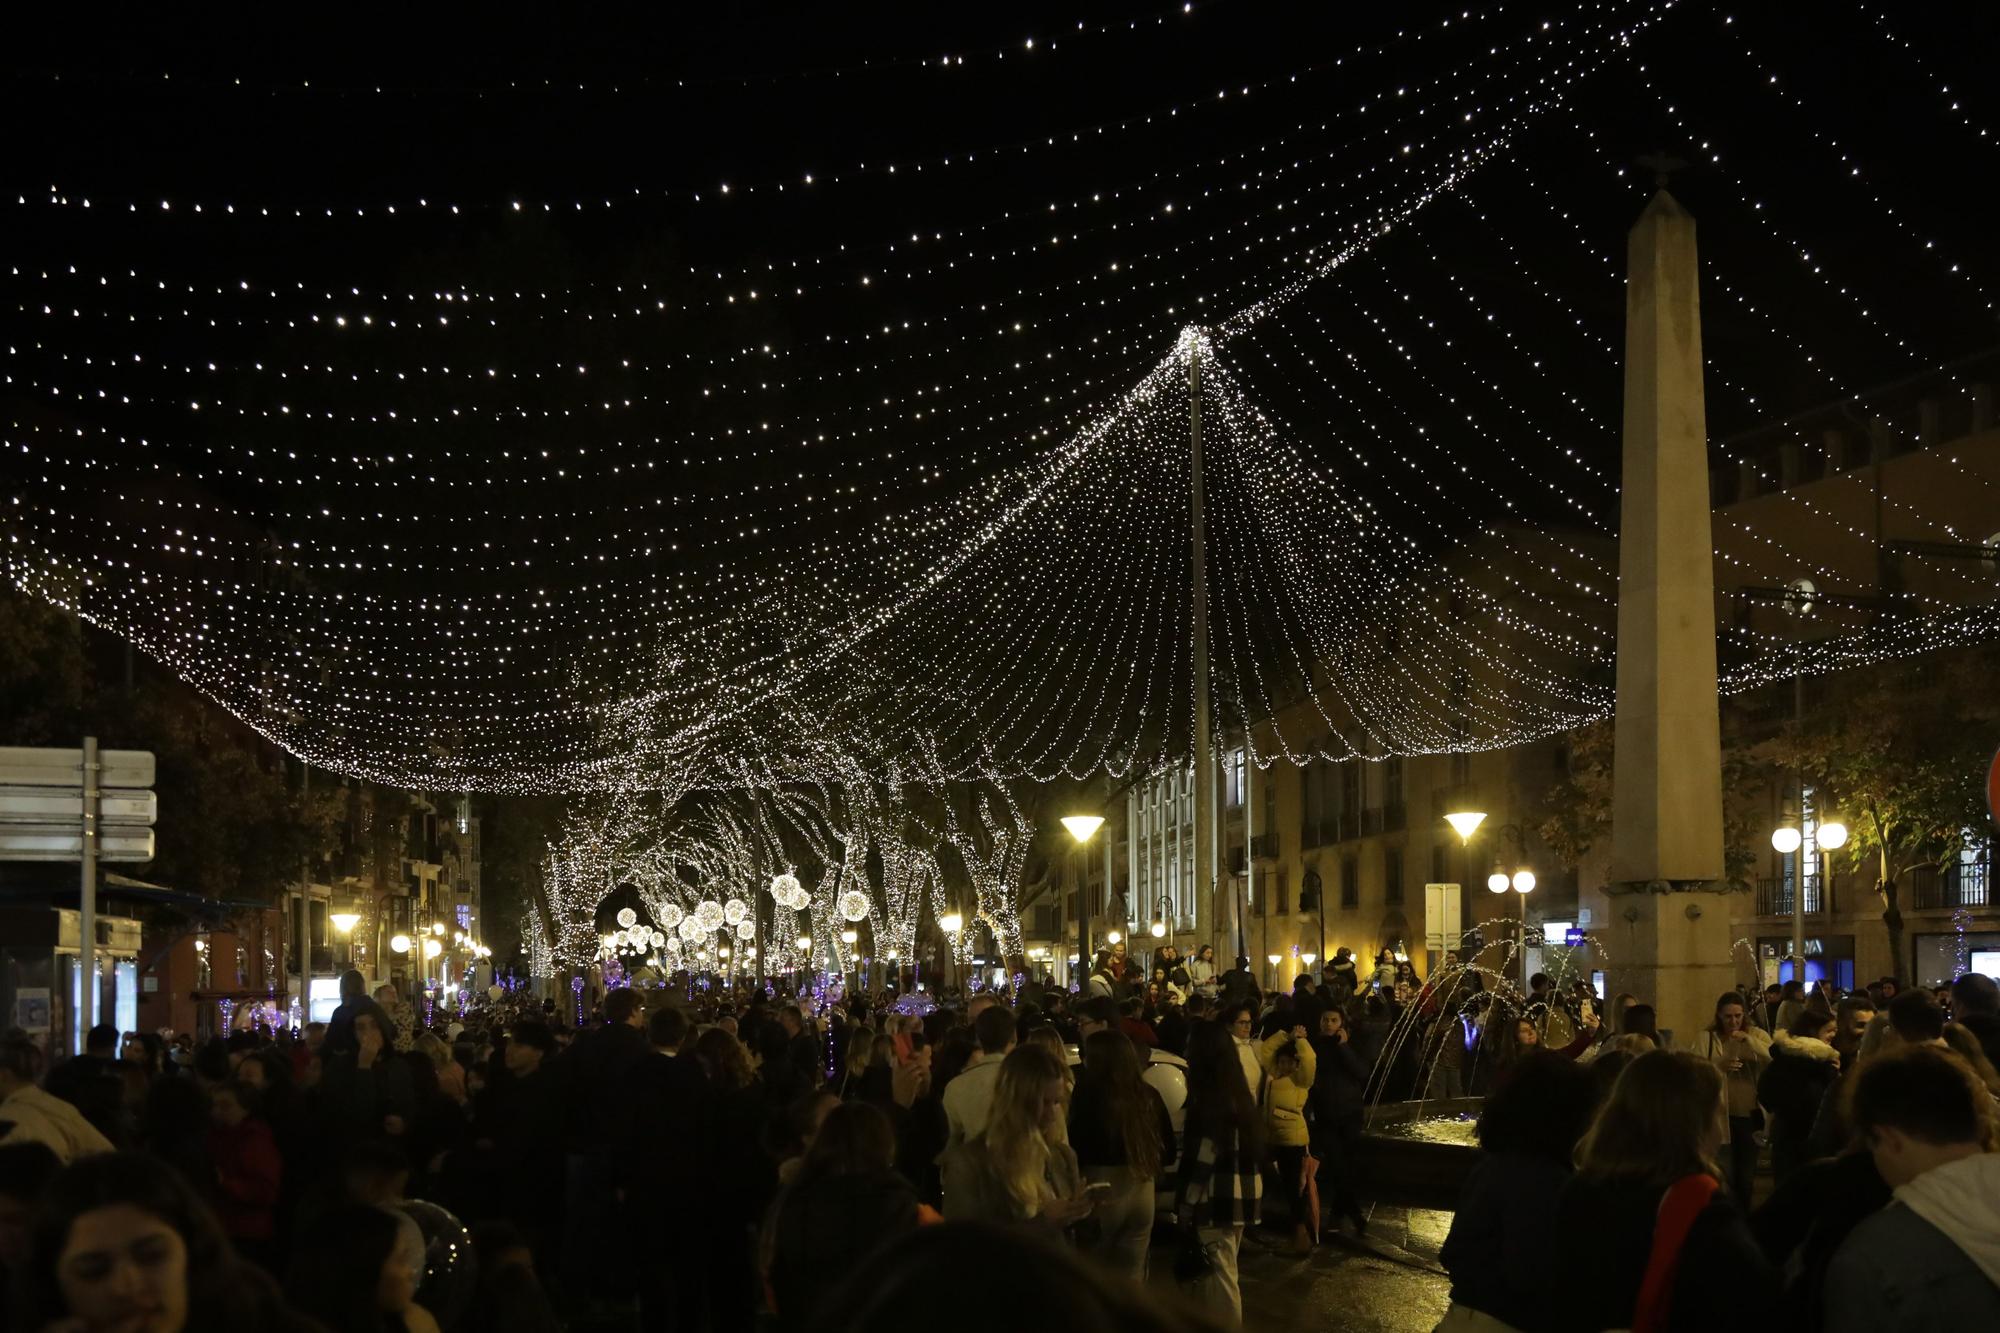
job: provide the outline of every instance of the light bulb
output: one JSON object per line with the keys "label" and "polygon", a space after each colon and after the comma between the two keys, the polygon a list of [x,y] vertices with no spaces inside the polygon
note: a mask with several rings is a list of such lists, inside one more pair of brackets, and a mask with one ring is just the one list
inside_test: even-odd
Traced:
{"label": "light bulb", "polygon": [[398,933],[390,938],[389,945],[391,951],[397,954],[407,954],[411,946],[411,938],[406,934]]}
{"label": "light bulb", "polygon": [[1151,925],[1150,930],[1151,935],[1156,939],[1164,937],[1166,933],[1166,925],[1163,919],[1155,919]]}
{"label": "light bulb", "polygon": [[1106,932],[1106,939],[1108,943],[1115,946],[1123,940],[1122,932],[1115,929]]}
{"label": "light bulb", "polygon": [[1532,870],[1523,869],[1516,872],[1512,878],[1512,886],[1515,891],[1522,894],[1530,893],[1536,886],[1537,880]]}
{"label": "light bulb", "polygon": [[1781,826],[1771,833],[1771,846],[1781,854],[1789,854],[1797,851],[1802,843],[1802,835],[1799,829],[1791,826]]}
{"label": "light bulb", "polygon": [[1821,824],[1817,831],[1817,840],[1820,847],[1830,850],[1837,849],[1845,844],[1848,839],[1848,829],[1844,824],[1836,820],[1830,820]]}
{"label": "light bulb", "polygon": [[1510,885],[1509,877],[1503,872],[1495,871],[1488,877],[1487,886],[1492,893],[1504,893],[1509,889]]}

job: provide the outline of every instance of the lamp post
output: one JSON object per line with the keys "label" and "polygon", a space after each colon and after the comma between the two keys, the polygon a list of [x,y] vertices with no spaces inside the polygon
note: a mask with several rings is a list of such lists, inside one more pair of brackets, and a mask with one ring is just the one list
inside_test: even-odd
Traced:
{"label": "lamp post", "polygon": [[328,918],[338,934],[346,940],[345,951],[345,966],[351,967],[353,958],[352,933],[360,919],[360,915],[351,909],[331,913]]}
{"label": "lamp post", "polygon": [[938,919],[938,924],[947,937],[947,959],[951,966],[950,978],[955,984],[958,980],[956,951],[963,924],[963,915],[955,909],[946,913]]}
{"label": "lamp post", "polygon": [[[1804,931],[1806,859],[1802,849],[1805,840],[1803,811],[1805,791],[1801,785],[1801,817],[1794,822],[1788,808],[1781,816],[1782,822],[1771,832],[1771,846],[1782,855],[1799,854],[1792,896],[1792,930],[1790,946],[1794,980],[1805,983]],[[1827,850],[1840,848],[1847,841],[1848,831],[1845,824],[1836,819],[1820,822],[1813,830],[1822,893],[1821,910],[1826,911],[1829,893]]]}
{"label": "lamp post", "polygon": [[1074,841],[1074,847],[1071,861],[1072,877],[1075,891],[1078,941],[1078,961],[1076,971],[1080,974],[1072,977],[1080,998],[1086,991],[1085,977],[1091,964],[1089,914],[1081,859],[1082,850],[1105,822],[1102,815],[1079,814],[1062,817],[1061,822]]}
{"label": "lamp post", "polygon": [[[1525,835],[1520,826],[1509,822],[1493,830],[1501,839],[1511,841],[1521,850],[1521,856],[1511,871],[1503,867],[1496,852],[1492,870],[1486,881],[1489,891],[1499,895],[1512,892],[1509,913],[1517,927],[1520,993],[1525,997],[1529,990],[1528,965],[1525,919],[1526,898],[1537,886],[1536,873],[1526,863]],[[1462,811],[1445,814],[1445,818],[1459,834],[1467,849],[1468,873],[1472,866],[1470,843],[1472,836],[1486,820],[1485,812]]]}
{"label": "lamp post", "polygon": [[[1470,810],[1462,809],[1446,813],[1444,819],[1460,837],[1464,855],[1465,874],[1464,885],[1469,888],[1473,871],[1470,844],[1471,838],[1486,818],[1484,810]],[[1445,932],[1440,931],[1441,943],[1445,937]],[[1458,925],[1462,928],[1462,920]]]}

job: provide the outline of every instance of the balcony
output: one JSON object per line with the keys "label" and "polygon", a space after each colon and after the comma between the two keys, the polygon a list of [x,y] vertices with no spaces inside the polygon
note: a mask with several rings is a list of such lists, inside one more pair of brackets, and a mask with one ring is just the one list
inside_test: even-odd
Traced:
{"label": "balcony", "polygon": [[[1792,916],[1794,912],[1794,883],[1789,878],[1759,877],[1756,888],[1756,913],[1761,916]],[[1832,881],[1826,893],[1822,894],[1821,877],[1808,875],[1806,879],[1803,911],[1809,915],[1829,914],[1837,911],[1838,887],[1837,878]]]}
{"label": "balcony", "polygon": [[1992,867],[1990,861],[1968,862],[1959,861],[1950,864],[1941,872],[1930,866],[1911,871],[1907,882],[1908,896],[1905,904],[1913,910],[1945,910],[1961,908],[1984,908],[1992,906]]}

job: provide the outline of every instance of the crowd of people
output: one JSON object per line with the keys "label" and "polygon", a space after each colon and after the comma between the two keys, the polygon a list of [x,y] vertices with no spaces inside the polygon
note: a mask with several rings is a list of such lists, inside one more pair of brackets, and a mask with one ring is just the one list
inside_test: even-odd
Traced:
{"label": "crowd of people", "polygon": [[[2000,990],[1973,974],[1940,1000],[1930,993],[1724,995],[1706,1031],[1667,1050],[1647,1005],[1620,995],[1600,1023],[1592,998],[1541,979],[1503,1001],[1460,968],[1427,985],[1391,955],[1366,975],[1344,951],[1286,993],[1262,989],[1244,958],[1227,971],[1162,948],[1145,969],[1107,950],[1079,995],[1030,981],[1014,993],[795,997],[783,987],[609,989],[581,1022],[552,1001],[480,1000],[426,1025],[387,987],[371,996],[353,973],[328,1023],[194,1041],[94,1029],[81,1056],[54,1062],[20,1033],[0,1039],[0,1273],[8,1287],[2,1329],[544,1330],[631,1327],[666,1330],[849,1327],[897,1293],[947,1299],[933,1265],[978,1246],[981,1273],[1063,1302],[1053,1327],[1193,1329],[1241,1324],[1240,1253],[1249,1234],[1275,1252],[1310,1253],[1326,1222],[1367,1231],[1357,1180],[1364,1108],[1372,1096],[1483,1094],[1480,1158],[1442,1255],[1452,1278],[1451,1328],[1917,1328],[1978,1325],[2000,1316],[2000,1198],[1992,1057],[2000,1043]],[[1157,1051],[1175,1055],[1185,1101],[1148,1072]],[[1768,1141],[1775,1190],[1753,1210],[1760,1149]],[[1148,1267],[1165,1250],[1173,1279]]]}

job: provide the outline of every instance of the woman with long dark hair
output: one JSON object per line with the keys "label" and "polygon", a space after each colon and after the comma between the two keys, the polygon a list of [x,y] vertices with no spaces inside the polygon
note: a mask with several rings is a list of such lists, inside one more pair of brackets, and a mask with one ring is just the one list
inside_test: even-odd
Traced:
{"label": "woman with long dark hair", "polygon": [[1188,1048],[1188,1097],[1175,1211],[1182,1227],[1189,1230],[1206,1268],[1196,1283],[1199,1300],[1235,1326],[1243,1320],[1237,1262],[1244,1230],[1259,1220],[1262,1192],[1261,1164],[1263,1147],[1259,1114],[1229,1030],[1216,1023],[1202,1022],[1191,1027]]}
{"label": "woman with long dark hair", "polygon": [[1563,1244],[1564,1263],[1548,1270],[1538,1311],[1551,1329],[1581,1332],[1613,1328],[1673,1330],[1768,1329],[1778,1324],[1779,1276],[1759,1250],[1733,1197],[1721,1189],[1717,1158],[1726,1131],[1724,1070],[1689,1052],[1653,1050],[1632,1059],[1576,1150],[1577,1173],[1562,1186],[1551,1236]]}
{"label": "woman with long dark hair", "polygon": [[163,1163],[145,1155],[118,1153],[83,1157],[57,1175],[43,1195],[34,1221],[28,1261],[14,1276],[13,1327],[34,1331],[52,1327],[98,1332],[142,1327],[150,1333],[252,1333],[310,1328],[284,1307],[272,1281],[233,1254],[214,1216],[182,1177]]}
{"label": "woman with long dark hair", "polygon": [[710,1222],[704,1233],[708,1249],[702,1265],[709,1318],[718,1327],[750,1327],[757,1285],[753,1235],[775,1192],[776,1167],[764,1148],[765,1122],[772,1109],[742,1042],[720,1027],[711,1027],[696,1037],[694,1055],[706,1074],[699,1117],[700,1188]]}
{"label": "woman with long dark hair", "polygon": [[1135,1044],[1122,1033],[1107,1029],[1092,1033],[1082,1045],[1083,1069],[1076,1083],[1068,1114],[1069,1139],[1087,1181],[1107,1187],[1096,1214],[1099,1231],[1090,1247],[1112,1267],[1144,1283],[1147,1271],[1147,1254],[1155,1208],[1155,1182],[1164,1164],[1172,1161],[1174,1142],[1171,1118],[1158,1092],[1142,1080],[1140,1059]]}
{"label": "woman with long dark hair", "polygon": [[436,1320],[414,1300],[423,1269],[423,1251],[397,1213],[375,1205],[356,1204],[339,1207],[318,1217],[300,1236],[286,1283],[286,1294],[296,1309],[321,1323],[331,1333],[420,1333],[437,1328]]}
{"label": "woman with long dark hair", "polygon": [[870,1104],[854,1101],[837,1106],[820,1126],[791,1184],[778,1202],[774,1224],[770,1278],[780,1328],[802,1330],[814,1327],[813,1317],[827,1292],[878,1249],[917,1226],[917,1200],[908,1183],[894,1170],[895,1136],[887,1116]]}
{"label": "woman with long dark hair", "polygon": [[[1704,1032],[1700,1052],[1725,1075],[1727,1111],[1727,1135],[1723,1143],[1724,1181],[1746,1212],[1751,1205],[1758,1151],[1755,1135],[1760,1114],[1757,1092],[1759,1079],[1770,1061],[1771,1040],[1769,1035],[1748,1025],[1748,1008],[1740,994],[1726,991],[1716,1002],[1713,1021]],[[1802,1010],[1794,1011],[1786,1021],[1787,1028]]]}

